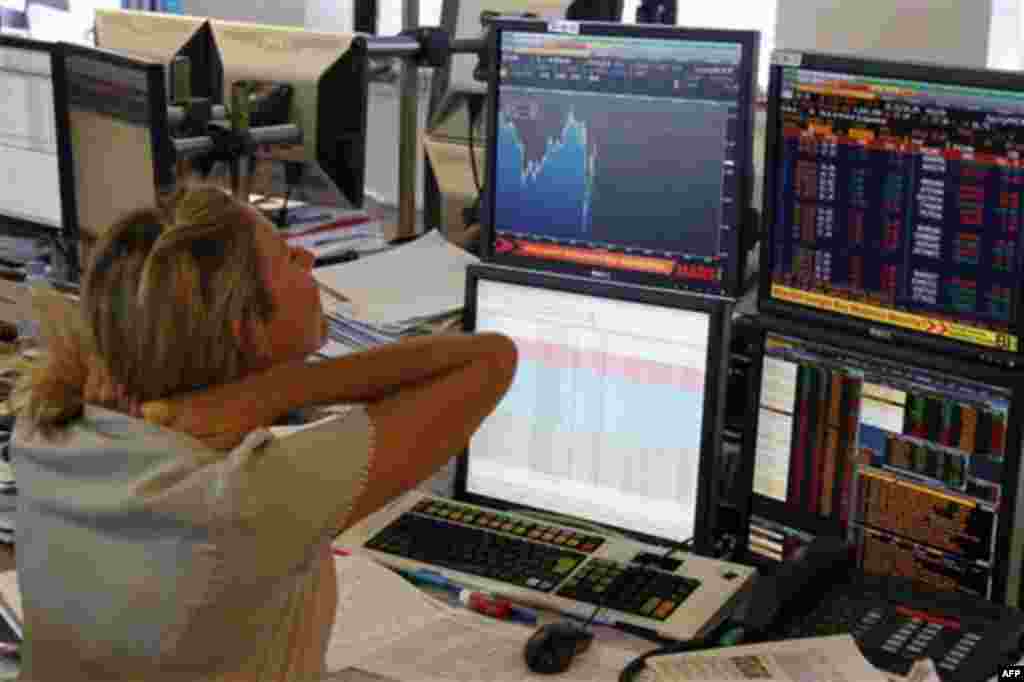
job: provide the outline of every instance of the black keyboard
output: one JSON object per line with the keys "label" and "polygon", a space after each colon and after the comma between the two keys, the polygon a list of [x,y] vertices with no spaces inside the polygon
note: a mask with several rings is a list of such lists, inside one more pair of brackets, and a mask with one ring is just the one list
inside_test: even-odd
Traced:
{"label": "black keyboard", "polygon": [[606,560],[593,559],[557,591],[558,595],[624,612],[664,621],[671,616],[678,606],[700,585],[699,581],[658,570]]}
{"label": "black keyboard", "polygon": [[1024,618],[1019,611],[965,595],[932,591],[900,578],[865,575],[831,589],[810,613],[786,626],[779,634],[787,638],[851,634],[864,655],[875,667],[899,675],[906,675],[918,658],[930,658],[935,661],[940,676],[944,681],[969,682],[986,680],[997,672],[1000,666],[1015,662],[1020,655],[1021,636],[1024,632]]}
{"label": "black keyboard", "polygon": [[559,596],[661,621],[666,620],[699,585],[699,581],[650,567],[588,557],[605,539],[566,528],[527,521],[508,515],[459,504],[434,500],[424,502],[403,514],[364,544],[366,548],[417,561]]}
{"label": "black keyboard", "polygon": [[585,556],[575,552],[412,514],[405,513],[365,544],[367,548],[467,573],[545,592],[549,592],[584,560]]}

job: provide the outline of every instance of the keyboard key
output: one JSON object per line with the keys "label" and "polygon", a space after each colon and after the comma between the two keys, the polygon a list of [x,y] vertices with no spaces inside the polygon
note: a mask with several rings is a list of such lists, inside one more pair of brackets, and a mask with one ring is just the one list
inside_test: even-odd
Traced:
{"label": "keyboard key", "polygon": [[544,591],[550,591],[584,561],[584,555],[566,549],[543,545],[485,530],[414,514],[406,513],[365,543],[367,548],[521,586],[527,586]]}

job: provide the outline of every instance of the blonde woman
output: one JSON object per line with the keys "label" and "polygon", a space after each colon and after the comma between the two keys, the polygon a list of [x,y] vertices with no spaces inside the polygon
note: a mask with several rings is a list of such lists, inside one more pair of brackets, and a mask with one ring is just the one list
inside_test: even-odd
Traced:
{"label": "blonde woman", "polygon": [[[52,311],[44,317],[49,361],[31,378],[27,406],[19,416],[11,450],[20,492],[16,555],[27,628],[21,679],[30,682],[81,680],[178,680],[285,681],[319,679],[336,605],[336,586],[329,546],[332,536],[438,470],[464,444],[508,388],[517,364],[514,345],[504,336],[454,334],[408,341],[312,365],[304,359],[323,343],[325,326],[308,252],[289,248],[259,213],[215,188],[184,190],[167,211],[140,211],[115,224],[98,244],[82,292],[80,327]],[[265,428],[300,407],[341,402],[356,404],[344,417],[277,441]]]}

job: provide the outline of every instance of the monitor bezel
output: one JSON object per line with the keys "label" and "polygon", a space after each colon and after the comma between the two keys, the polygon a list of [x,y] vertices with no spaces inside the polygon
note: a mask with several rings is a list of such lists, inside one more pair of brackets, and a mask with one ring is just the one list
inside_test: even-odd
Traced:
{"label": "monitor bezel", "polygon": [[[498,95],[501,37],[504,31],[526,32],[562,35],[646,38],[659,40],[701,41],[740,44],[742,49],[741,66],[740,122],[738,160],[738,199],[737,226],[730,266],[719,291],[709,292],[686,288],[661,276],[632,273],[621,279],[613,275],[613,280],[625,284],[652,286],[701,295],[740,296],[747,278],[746,267],[748,246],[757,240],[748,238],[756,226],[750,209],[754,184],[753,153],[754,111],[757,94],[756,80],[759,67],[760,33],[755,31],[697,28],[651,24],[628,24],[593,21],[551,21],[531,19],[498,18],[490,21],[486,48],[488,72],[487,89],[488,94],[486,156],[480,211],[481,225],[481,256],[487,262],[546,271],[572,276],[600,279],[591,275],[591,267],[540,259],[507,256],[496,253],[495,242],[497,236],[494,224],[495,152],[497,145]],[[620,276],[629,271],[615,271]]]}
{"label": "monitor bezel", "polygon": [[[70,99],[68,90],[67,59],[75,56],[90,59],[97,59],[113,65],[141,71],[146,75],[149,116],[149,130],[153,165],[154,189],[157,199],[173,190],[175,183],[175,171],[176,155],[170,135],[168,114],[165,66],[158,62],[96,47],[60,42],[55,48],[59,54],[61,90],[59,100],[60,106],[58,127],[64,129],[66,138],[64,154],[68,160],[69,178],[73,181],[74,175],[73,168],[74,150],[71,142]],[[68,237],[76,243],[82,240],[74,184],[69,192],[67,229]]]}
{"label": "monitor bezel", "polygon": [[772,297],[773,239],[776,229],[776,170],[782,147],[779,110],[782,73],[788,66],[861,76],[921,81],[980,88],[1024,91],[1024,76],[1009,72],[940,66],[906,61],[892,61],[813,52],[777,51],[772,60],[768,93],[764,185],[762,214],[764,226],[761,243],[759,287],[759,308],[765,312],[804,321],[810,324],[841,327],[861,337],[877,339],[895,344],[909,344],[930,351],[955,355],[969,361],[979,357],[983,361],[1010,367],[1020,364],[1024,355],[1024,301],[1019,289],[1013,293],[1015,300],[1010,303],[1017,323],[1009,331],[1018,337],[1019,352],[1004,351],[910,330],[891,324],[874,322],[851,316],[825,311]]}
{"label": "monitor bezel", "polygon": [[1004,485],[1001,498],[992,571],[992,601],[1003,602],[1018,597],[1008,593],[1009,586],[1020,582],[1022,567],[1010,565],[1018,505],[1022,425],[1024,417],[1024,378],[995,366],[979,363],[966,363],[958,358],[934,354],[924,354],[915,349],[846,335],[841,330],[820,328],[787,318],[762,313],[756,320],[758,339],[752,358],[750,384],[752,398],[746,417],[741,447],[742,468],[737,489],[750,494],[735,502],[740,505],[747,504],[740,512],[743,521],[739,541],[745,548],[749,535],[751,516],[758,516],[813,535],[841,535],[839,520],[790,509],[785,503],[754,492],[753,485],[765,342],[769,334],[791,337],[804,342],[824,345],[897,364],[948,375],[1009,390],[1010,408],[1007,421],[1006,452],[1004,456]]}
{"label": "monitor bezel", "polygon": [[55,43],[37,40],[10,34],[0,33],[0,48],[10,48],[45,53],[50,59],[54,117],[56,152],[58,167],[58,188],[61,205],[61,225],[57,227],[44,223],[3,214],[4,232],[18,236],[33,238],[70,238],[72,233],[68,228],[69,206],[73,201],[73,169],[70,158],[67,153],[70,143],[69,131],[61,122],[61,107],[64,103],[63,74],[60,55]]}
{"label": "monitor bezel", "polygon": [[[733,303],[731,299],[646,287],[626,286],[588,279],[490,264],[473,264],[467,268],[465,306],[463,316],[463,330],[471,333],[475,331],[478,282],[484,280],[527,286],[628,302],[640,303],[703,313],[709,315],[709,339],[707,352],[698,480],[693,541],[693,551],[700,554],[712,555],[717,508],[718,474],[721,457],[721,436],[723,428],[729,340]],[[454,485],[455,499],[503,510],[525,509],[546,512],[552,511],[515,504],[511,502],[472,493],[467,489],[469,446],[457,457]],[[641,533],[630,529],[612,527],[614,531],[647,543],[665,546],[678,545],[675,540]]]}

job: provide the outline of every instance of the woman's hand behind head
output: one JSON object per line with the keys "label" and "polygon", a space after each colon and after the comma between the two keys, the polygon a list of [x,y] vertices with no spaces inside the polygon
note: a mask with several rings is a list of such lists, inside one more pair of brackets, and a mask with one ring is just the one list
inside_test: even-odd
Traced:
{"label": "woman's hand behind head", "polygon": [[220,385],[160,400],[145,402],[139,408],[140,416],[147,421],[175,431],[183,432],[199,440],[212,449],[227,450],[237,447],[250,431],[271,424],[274,417],[264,413],[259,403],[243,384],[234,383]]}

